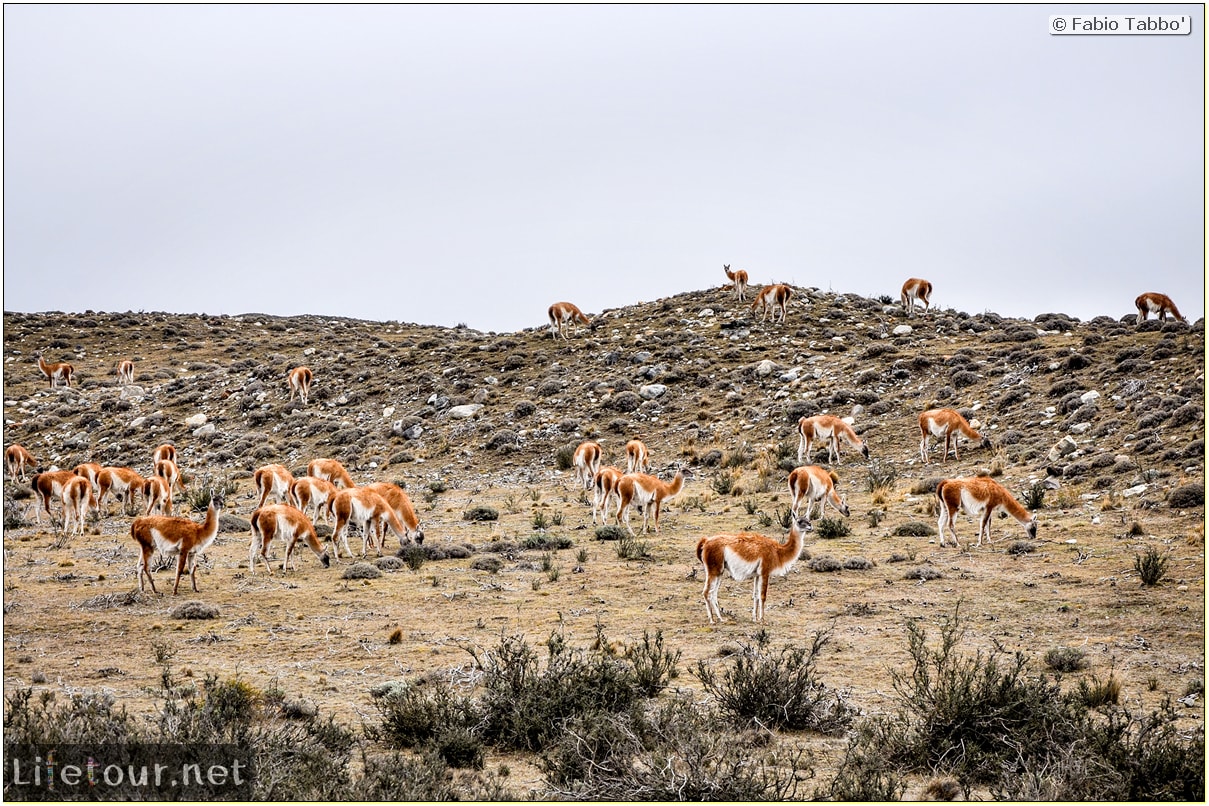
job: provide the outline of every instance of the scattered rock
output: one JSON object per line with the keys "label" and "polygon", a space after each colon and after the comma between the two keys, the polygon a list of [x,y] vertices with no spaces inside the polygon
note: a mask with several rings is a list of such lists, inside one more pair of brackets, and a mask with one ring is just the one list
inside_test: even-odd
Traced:
{"label": "scattered rock", "polygon": [[203,413],[197,413],[185,419],[185,425],[186,425],[192,428],[196,428],[207,423],[207,415]]}
{"label": "scattered rock", "polygon": [[465,419],[473,417],[485,407],[480,403],[471,403],[450,408],[448,412],[448,416],[454,419]]}

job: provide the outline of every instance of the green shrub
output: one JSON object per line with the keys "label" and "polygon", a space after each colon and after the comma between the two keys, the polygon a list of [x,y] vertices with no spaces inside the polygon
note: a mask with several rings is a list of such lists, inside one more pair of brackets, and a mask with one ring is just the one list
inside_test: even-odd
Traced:
{"label": "green shrub", "polygon": [[690,697],[680,696],[658,703],[650,712],[635,708],[618,713],[595,713],[573,718],[557,741],[538,760],[552,796],[556,799],[629,802],[737,802],[798,800],[802,783],[814,776],[802,748],[771,749],[738,733],[695,704]]}
{"label": "green shrub", "polygon": [[849,536],[851,533],[851,529],[845,520],[838,518],[828,518],[824,517],[819,519],[815,525],[816,534],[821,538],[836,538]]}
{"label": "green shrub", "polygon": [[696,674],[722,714],[738,724],[795,730],[812,730],[823,733],[841,733],[851,722],[856,712],[837,694],[829,690],[817,679],[816,666],[819,654],[830,638],[830,631],[816,632],[809,647],[791,646],[774,653],[769,651],[765,642],[744,646],[719,677],[716,671],[703,661],[697,663]]}
{"label": "green shrub", "polygon": [[616,541],[624,539],[627,534],[625,529],[621,527],[613,525],[599,526],[594,533],[595,539],[603,541]]}
{"label": "green shrub", "polygon": [[627,534],[622,537],[617,545],[616,550],[617,558],[625,560],[649,560],[653,558],[647,541],[637,539]]}
{"label": "green shrub", "polygon": [[1165,577],[1167,573],[1168,557],[1164,556],[1155,548],[1148,548],[1144,554],[1135,556],[1134,568],[1138,573],[1144,585],[1149,586],[1158,585]]}
{"label": "green shrub", "polygon": [[1026,490],[1022,498],[1022,502],[1026,508],[1031,511],[1043,508],[1045,491],[1047,490],[1045,483],[1042,481],[1033,484]]}
{"label": "green shrub", "polygon": [[730,494],[734,486],[735,478],[734,474],[727,472],[721,472],[714,477],[711,482],[711,488],[720,495],[726,496]]}
{"label": "green shrub", "polygon": [[545,530],[550,525],[546,514],[540,510],[534,512],[532,520],[532,527],[536,530]]}
{"label": "green shrub", "polygon": [[577,448],[577,444],[565,444],[557,450],[555,455],[556,465],[559,470],[564,471],[571,469],[574,465],[574,454]]}
{"label": "green shrub", "polygon": [[911,521],[898,526],[892,531],[892,535],[897,536],[908,536],[917,537],[934,536],[937,534],[936,529],[926,523],[915,521]]}
{"label": "green shrub", "polygon": [[419,571],[422,567],[428,556],[429,549],[424,546],[413,543],[410,543],[400,548],[399,554],[411,571]]}
{"label": "green shrub", "polygon": [[497,510],[489,506],[476,506],[466,511],[463,515],[463,519],[469,521],[493,521],[498,520],[499,514]]}
{"label": "green shrub", "polygon": [[880,460],[874,460],[868,465],[866,481],[866,491],[872,494],[883,492],[887,493],[893,490],[898,480],[898,471],[894,465]]}
{"label": "green shrub", "polygon": [[1048,650],[1045,654],[1043,660],[1049,668],[1059,672],[1073,672],[1085,669],[1089,665],[1084,651],[1076,647],[1058,647]]}
{"label": "green shrub", "polygon": [[667,686],[670,680],[678,675],[677,664],[681,656],[680,650],[672,651],[665,649],[662,630],[658,630],[653,637],[644,630],[641,642],[631,647],[625,656],[633,667],[637,686],[646,697],[654,697]]}
{"label": "green shrub", "polygon": [[539,751],[559,738],[565,720],[593,712],[615,713],[627,708],[642,697],[632,666],[600,650],[589,652],[570,649],[560,634],[553,634],[547,641],[547,659],[543,669],[537,653],[519,636],[504,637],[498,647],[482,657],[482,700],[484,737],[497,746],[506,749]]}
{"label": "green shrub", "polygon": [[573,538],[563,535],[533,534],[521,541],[520,548],[527,550],[558,550],[570,548],[574,545]]}

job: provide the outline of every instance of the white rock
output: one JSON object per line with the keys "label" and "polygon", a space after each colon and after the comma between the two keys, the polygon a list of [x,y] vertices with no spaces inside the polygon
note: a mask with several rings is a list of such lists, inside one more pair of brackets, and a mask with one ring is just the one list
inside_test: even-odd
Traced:
{"label": "white rock", "polygon": [[316,354],[316,348],[312,347],[309,347],[303,350],[303,356],[310,356]]}
{"label": "white rock", "polygon": [[802,367],[796,367],[784,373],[780,376],[779,380],[786,383],[792,382],[796,380],[800,377],[802,371]]}
{"label": "white rock", "polygon": [[129,423],[129,428],[136,429],[140,427],[145,423],[147,418],[145,416],[137,417]]}
{"label": "white rock", "polygon": [[216,430],[214,424],[208,423],[196,429],[192,432],[193,436],[201,438],[212,436]]}
{"label": "white rock", "polygon": [[1148,485],[1144,484],[1140,484],[1127,489],[1122,494],[1126,497],[1132,497],[1140,494],[1146,491]]}
{"label": "white rock", "polygon": [[1051,461],[1071,453],[1077,449],[1077,444],[1072,437],[1066,436],[1052,447],[1048,453],[1048,457]]}
{"label": "white rock", "polygon": [[703,318],[706,317],[711,317],[715,316],[714,310],[710,308],[706,308],[699,312],[699,316]]}
{"label": "white rock", "polygon": [[203,413],[198,413],[185,419],[185,425],[195,428],[206,424],[208,417]]}
{"label": "white rock", "polygon": [[666,392],[667,388],[664,384],[650,384],[640,387],[639,392],[640,397],[647,400],[652,400],[662,396]]}
{"label": "white rock", "polygon": [[892,330],[892,334],[898,336],[911,334],[914,330],[910,325],[902,324],[897,326]]}
{"label": "white rock", "polygon": [[769,359],[765,359],[758,364],[755,371],[758,376],[765,377],[771,374],[775,368],[775,363]]}
{"label": "white rock", "polygon": [[1102,395],[1097,391],[1093,390],[1085,393],[1080,397],[1080,401],[1085,404],[1098,399]]}
{"label": "white rock", "polygon": [[143,398],[146,393],[143,387],[131,384],[122,387],[120,395],[121,399],[126,400],[138,400]]}
{"label": "white rock", "polygon": [[392,416],[396,409],[396,407],[392,406],[388,406],[383,409],[383,418],[388,419]]}
{"label": "white rock", "polygon": [[478,412],[484,408],[484,404],[474,403],[453,407],[448,410],[449,417],[457,419],[465,419],[475,416]]}
{"label": "white rock", "polygon": [[1087,422],[1079,423],[1073,425],[1068,429],[1071,433],[1080,435],[1085,433],[1092,428],[1092,424]]}

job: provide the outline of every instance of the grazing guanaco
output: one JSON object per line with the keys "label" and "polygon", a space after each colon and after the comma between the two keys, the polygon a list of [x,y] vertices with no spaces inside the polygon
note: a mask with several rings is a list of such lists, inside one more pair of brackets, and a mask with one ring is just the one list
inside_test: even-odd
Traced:
{"label": "grazing guanaco", "polygon": [[102,469],[102,464],[89,462],[91,463],[82,463],[73,468],[73,474],[87,479],[94,493],[99,492],[99,475]]}
{"label": "grazing guanaco", "polygon": [[1149,314],[1154,313],[1160,321],[1165,321],[1169,313],[1176,319],[1186,323],[1187,319],[1181,314],[1169,296],[1155,292],[1146,292],[1136,298],[1135,305],[1138,311],[1136,322],[1139,325],[1148,318]]}
{"label": "grazing guanaco", "polygon": [[954,528],[954,522],[959,510],[979,518],[979,533],[977,545],[981,546],[984,537],[990,542],[990,522],[996,510],[1002,509],[1023,525],[1029,538],[1036,538],[1037,524],[1034,516],[1012,496],[1008,490],[988,477],[978,477],[941,480],[936,489],[939,512],[938,526],[940,534],[940,547],[945,546],[945,529],[947,528],[955,547],[959,546]]}
{"label": "grazing guanaco", "polygon": [[763,621],[768,586],[771,575],[782,576],[788,573],[801,554],[804,531],[795,518],[788,539],[784,543],[756,533],[721,534],[700,539],[695,553],[705,567],[706,579],[703,593],[710,625],[723,620],[717,597],[724,569],[737,581],[753,578],[753,621]]}
{"label": "grazing guanaco", "polygon": [[601,524],[607,523],[607,511],[610,500],[620,501],[620,497],[617,489],[621,478],[624,474],[620,469],[610,466],[606,466],[599,469],[595,475],[593,482],[594,495],[593,504],[593,524],[597,523],[597,512],[601,512]]}
{"label": "grazing guanaco", "polygon": [[305,476],[294,481],[290,486],[290,500],[293,506],[307,514],[312,522],[321,515],[327,521],[326,505],[331,496],[337,492],[337,488],[329,481],[325,479],[311,476]]}
{"label": "grazing guanaco", "polygon": [[290,503],[290,490],[294,480],[292,473],[286,468],[279,464],[270,464],[258,468],[253,475],[254,485],[259,497],[257,508],[262,508],[270,495],[279,503]]}
{"label": "grazing guanaco", "polygon": [[599,443],[592,441],[586,441],[578,445],[573,455],[573,465],[575,473],[575,482],[586,490],[591,488],[596,474],[599,469],[602,456],[602,449]]}
{"label": "grazing guanaco", "polygon": [[154,464],[154,468],[153,475],[160,477],[167,481],[171,489],[178,489],[184,492],[184,488],[180,470],[175,462],[171,460],[165,459],[159,461]]}
{"label": "grazing guanaco", "polygon": [[135,494],[142,491],[144,479],[138,472],[126,467],[115,467],[111,466],[102,468],[97,475],[98,499],[101,507],[105,506],[109,493],[113,492],[122,503],[122,512],[126,513],[134,502]]}
{"label": "grazing guanaco", "polygon": [[309,390],[313,380],[313,372],[309,367],[303,366],[299,366],[292,369],[288,375],[288,383],[290,391],[290,401],[294,400],[295,394],[299,397],[303,406],[307,405],[309,394]]}
{"label": "grazing guanaco", "polygon": [[165,516],[142,516],[135,518],[131,525],[131,536],[139,544],[140,556],[138,567],[139,589],[144,591],[144,574],[154,593],[158,593],[150,569],[150,558],[157,549],[165,555],[175,550],[179,553],[173,595],[177,595],[181,576],[188,570],[193,591],[198,592],[196,577],[197,559],[217,538],[221,510],[224,504],[224,494],[220,491],[211,491],[210,500],[204,521],[200,524],[185,518]]}
{"label": "grazing guanaco", "polygon": [[652,503],[654,510],[653,519],[656,533],[659,533],[659,521],[662,502],[673,497],[682,491],[684,480],[683,474],[678,472],[671,483],[664,482],[653,476],[640,473],[628,473],[622,476],[618,483],[617,489],[620,500],[616,523],[621,524],[623,514],[625,525],[631,535],[636,535],[629,522],[629,511],[632,503],[637,503],[643,510],[643,534],[647,533],[648,519]]}
{"label": "grazing guanaco", "polygon": [[738,301],[744,301],[746,297],[746,292],[748,281],[748,273],[744,270],[739,270],[731,271],[729,264],[724,264],[724,271],[726,275],[732,282]]}
{"label": "grazing guanaco", "polygon": [[981,448],[991,448],[990,440],[978,433],[958,411],[950,408],[942,408],[925,411],[919,415],[919,428],[921,433],[920,452],[922,461],[927,465],[930,438],[934,436],[938,438],[944,436],[945,442],[941,463],[946,462],[951,442],[954,458],[958,460],[958,436],[963,435],[971,441],[977,440]]}
{"label": "grazing guanaco", "polygon": [[[388,504],[404,527],[408,538],[418,544],[422,544],[424,540],[424,534],[419,525],[419,521],[414,507],[407,493],[396,484],[388,482],[377,482],[366,485],[362,488],[378,493]],[[400,537],[400,547],[406,544],[404,539]]]}
{"label": "grazing guanaco", "polygon": [[830,414],[823,414],[810,417],[800,418],[798,426],[800,439],[797,459],[798,463],[809,457],[812,444],[816,440],[825,440],[828,448],[828,458],[831,463],[838,463],[840,457],[839,442],[841,438],[853,448],[860,451],[864,458],[869,459],[869,449],[850,426],[840,418]]}
{"label": "grazing guanaco", "polygon": [[307,475],[313,477],[329,481],[337,487],[344,489],[350,489],[356,486],[344,466],[337,460],[328,458],[312,459],[307,466]]}
{"label": "grazing guanaco", "polygon": [[828,502],[835,509],[845,516],[849,516],[850,512],[845,500],[835,489],[835,485],[839,480],[834,471],[829,471],[818,466],[811,465],[795,468],[788,476],[788,487],[792,498],[791,513],[794,518],[799,518],[800,502],[804,499],[806,503],[806,512],[804,518],[808,528],[813,528],[810,524],[814,504],[820,501],[820,517],[824,514]]}
{"label": "grazing guanaco", "polygon": [[154,475],[144,479],[142,490],[145,503],[144,515],[150,515],[154,513],[165,515],[172,515],[173,507],[171,486],[162,476]]}
{"label": "grazing guanaco", "polygon": [[750,309],[762,315],[761,321],[766,321],[771,312],[774,325],[777,321],[777,313],[780,312],[780,322],[784,322],[786,318],[788,305],[793,293],[792,287],[784,284],[767,285],[757,293]]}
{"label": "grazing guanaco", "polygon": [[39,473],[34,475],[31,480],[31,486],[41,503],[42,507],[35,506],[36,522],[41,525],[41,512],[43,508],[53,522],[53,516],[50,506],[51,499],[61,499],[63,487],[74,478],[80,478],[71,470],[59,470]]}
{"label": "grazing guanaco", "polygon": [[927,280],[916,278],[910,278],[904,284],[901,291],[900,298],[904,311],[908,317],[913,317],[913,312],[917,301],[923,305],[924,312],[926,316],[930,306],[929,298],[932,291],[932,284]]}
{"label": "grazing guanaco", "polygon": [[651,467],[650,453],[647,447],[641,440],[632,439],[625,445],[627,464],[626,473],[648,473]]}
{"label": "grazing guanaco", "polygon": [[566,334],[569,325],[577,331],[577,323],[581,323],[590,329],[594,329],[594,325],[588,317],[584,315],[578,307],[569,302],[556,302],[549,307],[548,314],[553,339],[561,335],[565,341],[569,338]]}
{"label": "grazing guanaco", "polygon": [[26,468],[33,469],[36,464],[35,456],[20,444],[14,444],[7,447],[5,453],[7,470],[12,481],[21,480],[23,483],[26,479]]}
{"label": "grazing guanaco", "polygon": [[64,484],[61,495],[64,513],[63,526],[64,537],[75,534],[83,535],[85,530],[85,521],[90,504],[95,504],[95,499],[91,485],[85,477],[77,476]]}
{"label": "grazing guanaco", "polygon": [[120,385],[132,384],[134,380],[134,365],[132,361],[128,360],[122,360],[118,366],[118,379]]}
{"label": "grazing guanaco", "polygon": [[159,446],[153,451],[152,466],[161,461],[170,461],[174,463],[178,463],[177,449],[171,444],[164,444]]}
{"label": "grazing guanaco", "polygon": [[74,369],[72,365],[66,362],[56,363],[46,362],[41,351],[34,353],[39,368],[49,382],[50,388],[55,388],[62,380],[68,388],[74,376]]}
{"label": "grazing guanaco", "polygon": [[303,539],[325,568],[330,567],[330,557],[319,540],[313,524],[302,511],[290,505],[272,504],[255,510],[250,518],[252,539],[250,544],[249,571],[254,575],[258,555],[263,561],[269,576],[274,575],[267,556],[267,549],[275,537],[279,537],[285,546],[285,553],[281,566],[282,574],[286,572],[288,563],[299,539]]}
{"label": "grazing guanaco", "polygon": [[[382,555],[384,531],[387,526],[398,537],[401,545],[406,544],[407,532],[392,508],[378,492],[364,488],[340,490],[329,499],[327,506],[328,514],[335,516],[335,524],[331,537],[334,558],[338,561],[339,557],[338,543],[342,541],[347,555],[352,556],[347,540],[348,524],[353,523],[359,525],[363,535],[363,548],[361,556],[366,556],[370,544],[374,543],[378,556]],[[376,526],[376,540],[374,532]]]}

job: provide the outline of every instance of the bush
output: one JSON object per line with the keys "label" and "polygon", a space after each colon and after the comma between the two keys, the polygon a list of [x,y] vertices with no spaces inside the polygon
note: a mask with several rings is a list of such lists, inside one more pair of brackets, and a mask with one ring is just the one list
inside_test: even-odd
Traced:
{"label": "bush", "polygon": [[463,519],[469,521],[497,521],[499,516],[498,510],[489,506],[476,506],[463,513]]}
{"label": "bush", "polygon": [[599,526],[594,533],[595,539],[603,541],[616,541],[624,539],[627,535],[626,530],[621,527],[613,525]]}
{"label": "bush", "polygon": [[687,697],[681,696],[661,703],[649,712],[633,709],[615,714],[592,714],[572,719],[557,743],[541,756],[539,763],[554,798],[566,800],[665,802],[670,801],[711,802],[796,801],[801,782],[814,776],[802,749],[765,749],[698,707]]}
{"label": "bush", "polygon": [[1041,481],[1033,484],[1024,493],[1022,502],[1027,509],[1034,511],[1043,507],[1044,497],[1046,490],[1045,482]]}
{"label": "bush", "polygon": [[934,536],[937,534],[936,529],[926,523],[913,521],[898,525],[891,533],[895,536],[910,536],[919,537]]}
{"label": "bush", "polygon": [[997,782],[1003,770],[1012,768],[1024,754],[1043,752],[1043,748],[1068,745],[1079,736],[1080,713],[1055,684],[1025,676],[1026,660],[1022,653],[1010,655],[1001,650],[964,656],[956,651],[964,631],[957,611],[941,623],[939,647],[929,649],[923,627],[914,621],[906,621],[912,668],[905,672],[890,670],[891,682],[903,710],[880,722],[875,733],[888,759],[909,770],[936,775],[951,774],[966,785]]}
{"label": "bush", "polygon": [[572,539],[564,535],[557,536],[542,534],[534,534],[521,541],[520,548],[528,550],[557,550],[570,548],[574,544]]}
{"label": "bush", "polygon": [[559,470],[564,471],[572,469],[574,461],[574,454],[578,446],[575,444],[568,444],[559,448],[555,455],[556,465]]}
{"label": "bush", "polygon": [[745,645],[720,676],[703,661],[698,661],[696,674],[722,714],[738,724],[793,730],[811,730],[827,734],[841,733],[851,722],[856,713],[837,693],[829,691],[817,678],[815,668],[819,654],[830,638],[830,631],[816,632],[809,647],[791,646],[774,653],[768,651],[766,633],[761,633],[755,646]]}
{"label": "bush", "polygon": [[650,551],[648,542],[634,538],[626,534],[621,539],[616,548],[616,554],[619,559],[630,560],[645,560],[654,559]]}
{"label": "bush", "polygon": [[846,570],[867,570],[874,567],[875,563],[865,557],[855,556],[845,560],[842,567]]}
{"label": "bush", "polygon": [[382,576],[382,572],[375,566],[369,563],[358,562],[352,565],[343,572],[342,578],[347,580],[366,579],[375,579]]}
{"label": "bush", "polygon": [[626,709],[642,697],[633,668],[603,651],[609,644],[598,635],[599,650],[588,652],[570,649],[560,634],[552,634],[546,643],[547,657],[544,669],[535,651],[519,636],[505,637],[494,651],[486,653],[480,661],[483,672],[482,722],[484,738],[503,749],[538,751],[557,741],[566,720],[592,713],[615,713]]}
{"label": "bush", "polygon": [[635,645],[628,650],[626,656],[633,668],[638,688],[648,698],[655,696],[667,686],[670,680],[678,675],[676,666],[682,654],[678,649],[674,652],[665,649],[662,631],[658,630],[652,638],[644,629],[641,643]]}
{"label": "bush", "polygon": [[924,581],[943,578],[942,572],[930,565],[920,565],[905,572],[903,578],[906,579],[916,579]]}
{"label": "bush", "polygon": [[1188,484],[1176,488],[1168,495],[1168,506],[1174,509],[1185,509],[1199,507],[1204,505],[1204,499],[1205,489],[1203,485],[1195,484]]}
{"label": "bush", "polygon": [[1084,650],[1074,647],[1056,647],[1045,652],[1044,661],[1049,668],[1059,672],[1069,672],[1080,671],[1089,665]]}
{"label": "bush", "polygon": [[1134,568],[1138,573],[1144,585],[1149,586],[1156,586],[1165,578],[1169,559],[1162,555],[1156,548],[1149,548],[1143,555],[1135,555]]}
{"label": "bush", "polygon": [[845,520],[838,518],[828,518],[824,517],[819,519],[815,526],[816,535],[821,538],[836,538],[849,536],[851,533],[851,529]]}
{"label": "bush", "polygon": [[493,556],[485,555],[474,558],[470,566],[472,570],[481,570],[496,573],[502,568],[503,564],[501,560]]}
{"label": "bush", "polygon": [[837,572],[843,568],[843,564],[838,560],[829,556],[820,556],[810,560],[808,566],[812,571],[824,573]]}
{"label": "bush", "polygon": [[866,486],[867,492],[874,494],[881,492],[888,494],[894,487],[898,479],[898,471],[891,463],[875,460],[870,463],[867,471]]}

